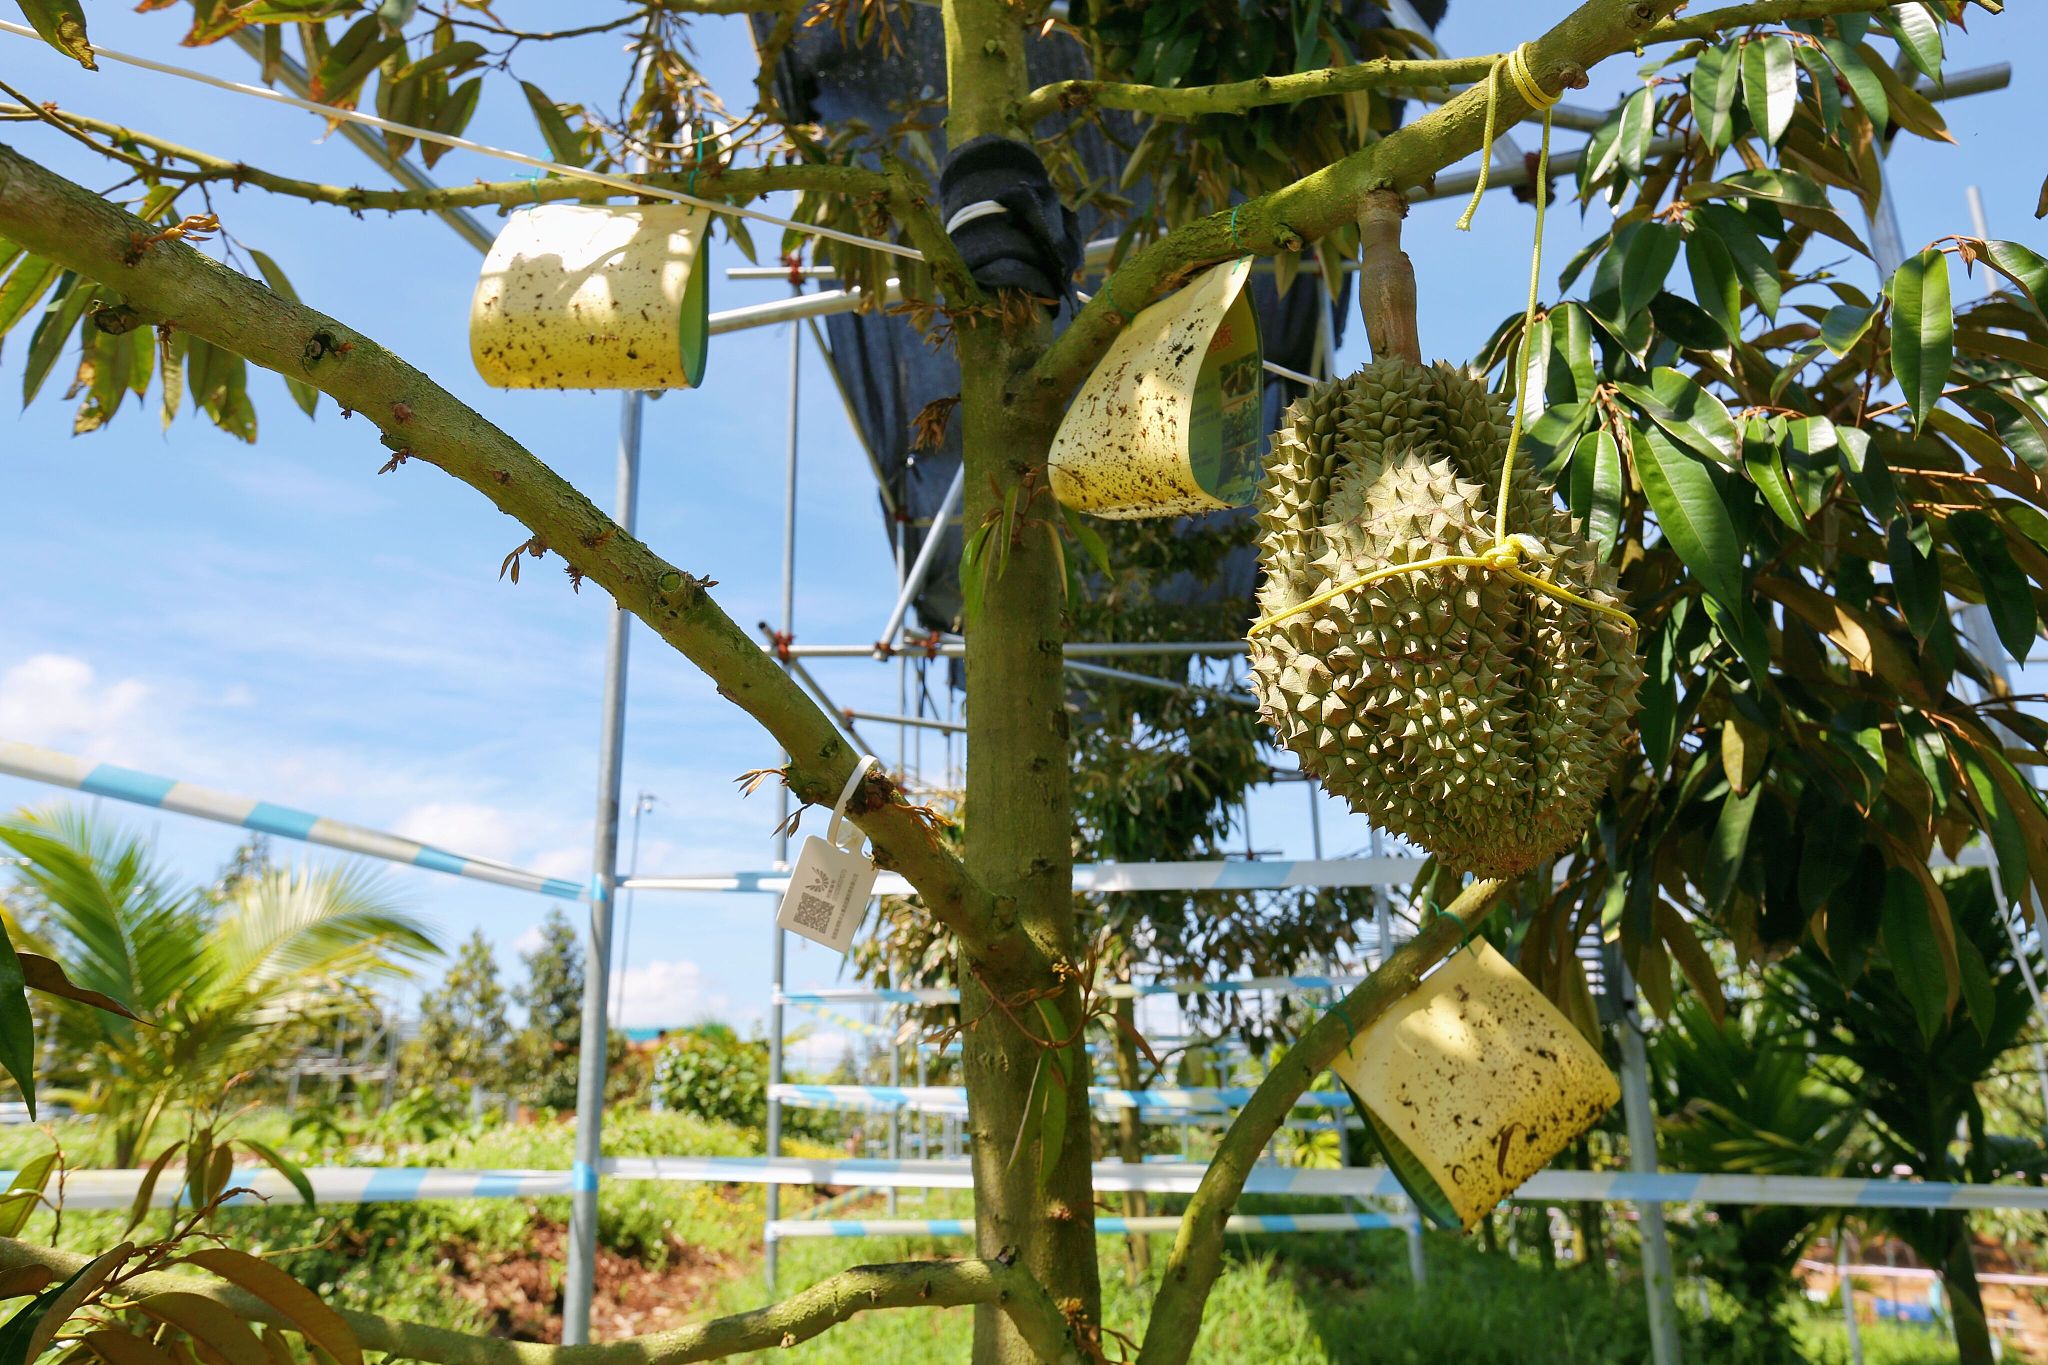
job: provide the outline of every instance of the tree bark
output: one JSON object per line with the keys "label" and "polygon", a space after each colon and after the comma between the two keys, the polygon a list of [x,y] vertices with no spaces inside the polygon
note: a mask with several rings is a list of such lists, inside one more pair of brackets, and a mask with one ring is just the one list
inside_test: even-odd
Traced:
{"label": "tree bark", "polygon": [[[979,1246],[996,1255],[1012,1250],[1088,1338],[1100,1320],[1086,1062],[1074,976],[1057,970],[1079,957],[1072,897],[1072,845],[1068,723],[1063,669],[1064,587],[1053,539],[1061,532],[1045,466],[1057,412],[1022,413],[1013,395],[1050,338],[1044,322],[1020,326],[955,312],[965,472],[965,525],[970,532],[1010,509],[1008,544],[1000,524],[990,535],[980,562],[987,566],[978,618],[966,623],[968,696],[967,865],[993,899],[996,933],[1026,938],[1035,950],[994,963],[959,957],[963,1018],[972,1021],[962,1037]],[[1000,0],[945,0],[949,146],[986,134],[1023,136],[1014,119],[1028,86],[1019,11]],[[1031,1109],[1031,1080],[1042,1062],[1049,1074],[1061,1062],[1039,1041],[1050,1031],[1030,997],[1054,1001],[1081,1086],[1067,1101],[1056,1161],[1045,1163],[1045,1138]],[[1008,1318],[984,1307],[975,1312],[975,1365],[1022,1365],[1036,1358]]]}
{"label": "tree bark", "polygon": [[[1135,1038],[1135,999],[1125,998],[1116,1001],[1115,1016],[1118,1026],[1112,1038],[1119,1086],[1132,1091],[1143,1087]],[[1125,1163],[1140,1164],[1144,1157],[1142,1117],[1136,1107],[1118,1110],[1117,1129],[1118,1158]],[[1127,1233],[1126,1281],[1134,1286],[1147,1277],[1152,1265],[1150,1235],[1142,1232]],[[1150,1214],[1149,1196],[1142,1190],[1124,1193],[1122,1205],[1126,1217],[1144,1217]],[[1117,975],[1126,985],[1132,978],[1127,958]]]}
{"label": "tree bark", "polygon": [[1945,1288],[1960,1365],[1992,1365],[1995,1357],[1974,1262],[1974,1249],[1967,1212],[1946,1211],[1937,1215],[1947,1244],[1940,1270]]}

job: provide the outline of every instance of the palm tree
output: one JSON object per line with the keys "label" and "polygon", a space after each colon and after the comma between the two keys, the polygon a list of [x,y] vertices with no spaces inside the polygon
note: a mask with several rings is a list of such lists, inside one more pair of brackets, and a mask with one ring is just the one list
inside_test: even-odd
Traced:
{"label": "palm tree", "polygon": [[[1987,1182],[2025,1172],[2010,1144],[1995,1142],[1987,1131],[1979,1088],[2023,1038],[2032,1007],[2016,953],[2026,950],[2008,930],[2008,912],[1989,876],[1980,869],[1948,874],[1938,883],[1955,935],[1962,976],[1961,1001],[1945,1009],[1939,961],[1907,931],[1923,922],[1894,912],[1895,902],[1920,915],[1923,904],[1912,882],[1888,881],[1882,931],[1860,975],[1849,985],[1818,954],[1796,953],[1783,964],[1779,978],[1789,1003],[1815,1032],[1815,1052],[1836,1083],[1856,1095],[1869,1143],[1862,1159],[1867,1174],[1882,1175],[1901,1165],[1925,1180]],[[1871,1214],[1944,1276],[1960,1360],[1966,1365],[1988,1365],[1994,1354],[1977,1281],[1968,1215],[1964,1211],[1895,1209]]]}
{"label": "palm tree", "polygon": [[149,843],[77,808],[20,813],[0,823],[0,842],[26,861],[17,868],[10,927],[62,963],[74,983],[124,1002],[146,1021],[140,1024],[67,1000],[52,1003],[45,1034],[61,1065],[78,1083],[77,1103],[105,1125],[114,1166],[134,1166],[168,1107],[214,1102],[238,1075],[276,1063],[311,1026],[360,1008],[368,982],[405,973],[407,964],[440,951],[423,924],[400,909],[384,879],[355,866],[266,868],[234,880],[218,904],[197,889],[180,886],[155,862]]}
{"label": "palm tree", "polygon": [[[1734,1001],[1719,1021],[1699,997],[1684,998],[1648,1042],[1659,1096],[1659,1146],[1678,1170],[1761,1175],[1834,1175],[1839,1169],[1845,1142],[1861,1116],[1846,1093],[1814,1077],[1803,1021],[1787,1012],[1775,996],[1756,1002]],[[1818,1228],[1818,1211],[1790,1206],[1715,1206],[1713,1225],[1694,1229],[1701,1261],[1743,1310],[1743,1322],[1727,1325],[1736,1336],[1719,1343],[1716,1359],[1777,1362],[1801,1360],[1783,1311],[1793,1288],[1792,1270]]]}

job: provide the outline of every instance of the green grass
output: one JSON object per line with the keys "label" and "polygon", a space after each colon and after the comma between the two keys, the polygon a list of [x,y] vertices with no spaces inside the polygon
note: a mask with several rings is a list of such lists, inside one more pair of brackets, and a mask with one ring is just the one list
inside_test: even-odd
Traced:
{"label": "green grass", "polygon": [[[1483,1253],[1472,1239],[1431,1233],[1427,1292],[1414,1293],[1399,1232],[1237,1238],[1210,1301],[1194,1359],[1250,1365],[1641,1365],[1650,1354],[1640,1284],[1579,1269],[1544,1270],[1531,1261]],[[530,1256],[535,1220],[566,1221],[567,1199],[372,1205],[309,1210],[293,1202],[225,1212],[221,1229],[235,1245],[273,1253],[300,1278],[335,1303],[470,1331],[488,1326],[478,1307],[449,1290],[459,1262]],[[732,1273],[712,1283],[693,1308],[704,1317],[759,1307],[767,1297],[758,1262],[765,1198],[762,1187],[613,1182],[600,1203],[600,1237],[607,1248],[659,1267],[673,1240],[715,1253]],[[307,1163],[566,1169],[574,1135],[567,1124],[479,1128],[420,1143],[369,1147],[291,1133],[280,1114],[254,1114],[239,1125]],[[812,1365],[951,1365],[965,1358],[971,1338],[971,1310],[883,1311],[859,1317],[792,1351],[763,1352],[755,1361],[799,1359]],[[620,1112],[608,1120],[606,1150],[613,1155],[755,1155],[759,1133],[675,1115]],[[784,1293],[856,1264],[963,1254],[965,1239],[785,1239],[780,1252]],[[1943,1333],[1884,1324],[1862,1329],[1865,1365],[1947,1365],[1955,1356]],[[1104,1238],[1100,1254],[1106,1324],[1135,1337],[1147,1319],[1153,1287],[1125,1285],[1121,1239]],[[1815,1311],[1796,1324],[1800,1353],[1810,1365],[1848,1365],[1840,1318]],[[102,1249],[120,1236],[123,1215],[66,1213],[57,1240],[74,1249]],[[972,1211],[965,1191],[903,1192],[901,1217],[959,1217]],[[0,1130],[0,1165],[13,1166],[47,1148],[47,1138],[29,1129]],[[1681,1293],[1689,1360],[1710,1362],[1695,1294]],[[54,1125],[71,1158],[92,1150],[89,1124]],[[783,1215],[797,1215],[815,1200],[807,1189],[784,1190]],[[1308,1212],[1312,1202],[1253,1199],[1244,1208]],[[51,1216],[39,1213],[24,1234],[42,1240],[53,1233]],[[838,1216],[883,1217],[879,1196]],[[1160,1236],[1152,1249],[1162,1263],[1171,1241]],[[792,1143],[799,1154],[827,1155],[825,1148]]]}

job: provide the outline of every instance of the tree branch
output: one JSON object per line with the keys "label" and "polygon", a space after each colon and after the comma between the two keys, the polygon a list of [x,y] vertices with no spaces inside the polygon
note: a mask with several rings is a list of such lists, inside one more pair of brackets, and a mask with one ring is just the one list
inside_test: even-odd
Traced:
{"label": "tree branch", "polygon": [[[197,173],[165,172],[179,179],[249,185],[285,196],[362,211],[436,211],[449,208],[494,206],[508,209],[538,202],[598,202],[619,197],[624,192],[602,184],[560,177],[467,184],[426,190],[378,189],[327,184],[289,177],[180,145],[132,127],[68,111],[57,111],[63,124],[132,143],[197,167]],[[885,173],[854,166],[801,163],[744,168],[706,167],[699,177],[686,172],[619,176],[655,188],[744,203],[776,191],[794,190],[855,195],[888,195],[897,187]],[[43,108],[0,105],[0,119],[37,119],[58,124]],[[93,150],[149,172],[157,169],[87,140]]]}
{"label": "tree branch", "polygon": [[[1038,361],[1023,399],[1057,409],[1103,354],[1124,321],[1111,299],[1134,311],[1202,266],[1239,255],[1292,252],[1356,218],[1363,194],[1379,187],[1408,191],[1477,149],[1483,137],[1489,82],[1482,81],[1430,113],[1287,187],[1185,225],[1130,255],[1075,320]],[[1545,90],[1583,87],[1588,70],[1602,60],[1651,40],[1669,40],[1777,19],[1880,9],[1879,0],[1763,0],[1709,13],[1676,26],[1664,21],[1682,0],[1588,0],[1531,44],[1530,70]],[[1509,126],[1530,114],[1530,106],[1509,88],[1498,93],[1500,125]]]}
{"label": "tree branch", "polygon": [[[757,1310],[645,1336],[578,1346],[559,1346],[478,1336],[346,1308],[335,1308],[364,1350],[441,1365],[678,1365],[727,1357],[744,1351],[788,1348],[872,1309],[992,1305],[1004,1311],[1044,1361],[1078,1365],[1084,1359],[1062,1314],[1044,1289],[1024,1269],[1001,1260],[944,1260],[860,1266],[835,1275],[777,1304]],[[244,1320],[298,1331],[295,1321],[255,1295],[219,1280],[172,1272],[148,1272],[121,1283],[125,1297],[170,1292],[193,1293],[219,1304]],[[61,1281],[89,1262],[90,1256],[0,1237],[0,1271],[42,1265]]]}
{"label": "tree branch", "polygon": [[[706,583],[657,557],[533,454],[396,355],[327,315],[289,300],[180,242],[143,243],[154,233],[149,225],[0,144],[0,235],[120,293],[145,320],[192,333],[288,377],[310,383],[379,426],[385,447],[433,465],[474,487],[612,597],[713,679],[722,694],[758,720],[792,757],[786,779],[799,798],[814,805],[833,801],[858,760],[829,718],[709,596]],[[971,956],[1011,962],[1036,951],[1019,936],[995,932],[992,901],[892,781],[876,776],[866,782],[848,811],[874,842],[878,864],[900,871],[918,890],[936,919],[959,936]]]}
{"label": "tree branch", "polygon": [[1184,120],[1212,114],[1242,113],[1254,108],[1375,89],[1432,89],[1484,79],[1497,59],[1492,55],[1477,58],[1413,60],[1380,59],[1283,76],[1265,77],[1215,85],[1175,88],[1079,78],[1050,83],[1033,90],[1019,104],[1018,120],[1027,125],[1049,114],[1093,106],[1151,114],[1164,119]]}
{"label": "tree branch", "polygon": [[1301,1095],[1351,1042],[1415,987],[1426,970],[1448,956],[1493,912],[1506,883],[1485,879],[1472,884],[1339,1003],[1315,1022],[1272,1068],[1226,1131],[1186,1210],[1155,1299],[1138,1365],[1180,1365],[1189,1359],[1211,1288],[1221,1268],[1226,1224],[1259,1155],[1284,1122]]}
{"label": "tree branch", "polygon": [[1680,18],[1667,18],[1654,26],[1645,34],[1644,42],[1670,42],[1710,36],[1733,29],[1798,19],[1819,19],[1842,13],[1871,12],[1888,8],[1887,0],[1759,0]]}

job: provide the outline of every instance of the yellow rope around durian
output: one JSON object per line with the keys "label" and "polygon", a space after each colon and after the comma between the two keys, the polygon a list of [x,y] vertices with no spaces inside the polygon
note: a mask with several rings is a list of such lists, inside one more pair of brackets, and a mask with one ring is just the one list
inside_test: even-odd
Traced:
{"label": "yellow rope around durian", "polygon": [[[1529,366],[1527,355],[1518,353],[1515,407],[1496,500],[1494,545],[1481,555],[1441,555],[1399,565],[1387,565],[1358,576],[1254,622],[1247,632],[1248,637],[1351,591],[1394,576],[1454,567],[1469,567],[1502,574],[1564,602],[1616,619],[1633,633],[1637,623],[1627,611],[1591,599],[1520,568],[1524,555],[1541,554],[1543,546],[1533,537],[1507,532],[1508,493],[1524,424]],[[1535,232],[1523,334],[1524,350],[1532,333],[1539,296],[1542,245],[1547,202],[1551,109],[1562,97],[1545,94],[1529,66],[1528,43],[1497,60],[1489,74],[1481,164],[1473,198],[1456,225],[1467,231],[1486,188],[1492,147],[1496,136],[1499,93],[1503,75],[1527,104],[1544,111],[1535,185]]]}

